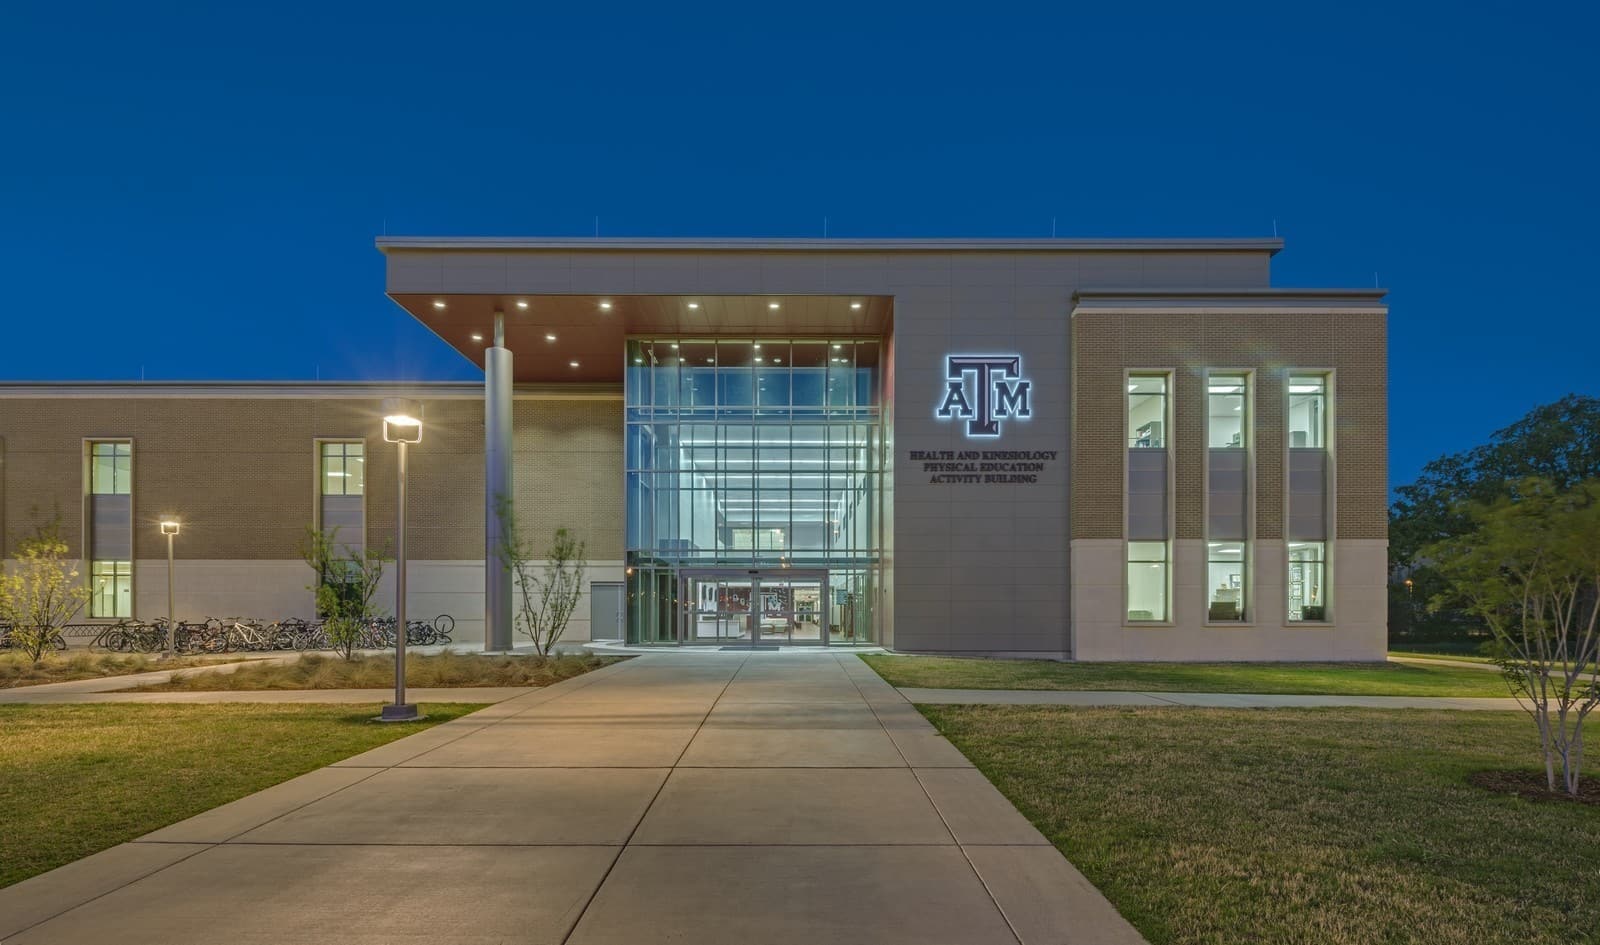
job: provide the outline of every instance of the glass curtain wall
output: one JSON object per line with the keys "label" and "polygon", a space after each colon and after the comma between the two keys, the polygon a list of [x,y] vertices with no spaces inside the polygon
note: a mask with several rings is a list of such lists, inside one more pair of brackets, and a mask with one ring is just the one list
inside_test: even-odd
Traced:
{"label": "glass curtain wall", "polygon": [[679,578],[684,569],[759,570],[776,580],[783,570],[828,571],[829,602],[817,601],[815,619],[831,642],[867,642],[876,638],[875,615],[880,556],[881,426],[878,391],[881,350],[877,339],[630,339],[627,350],[626,399],[627,638],[634,643],[694,642],[687,630]]}

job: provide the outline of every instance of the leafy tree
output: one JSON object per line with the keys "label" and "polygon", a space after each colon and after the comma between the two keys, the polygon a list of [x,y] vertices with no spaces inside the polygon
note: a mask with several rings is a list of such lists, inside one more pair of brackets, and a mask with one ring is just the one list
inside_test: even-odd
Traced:
{"label": "leafy tree", "polygon": [[46,650],[61,646],[62,628],[87,605],[92,589],[79,580],[78,561],[68,561],[68,545],[60,534],[62,516],[58,513],[35,527],[32,534],[18,540],[14,564],[0,575],[0,619],[11,625],[10,639],[37,663]]}
{"label": "leafy tree", "polygon": [[1424,550],[1434,543],[1470,532],[1476,526],[1466,511],[1468,503],[1516,497],[1522,482],[1533,478],[1561,490],[1600,477],[1600,399],[1572,394],[1557,402],[1537,407],[1518,421],[1494,433],[1489,443],[1430,462],[1412,484],[1397,487],[1390,512],[1389,546],[1391,570],[1397,581],[1412,580],[1409,592],[1401,585],[1390,590],[1390,625],[1392,637],[1459,638],[1483,633],[1482,624],[1459,606],[1423,608],[1419,602],[1438,599],[1447,588]]}
{"label": "leafy tree", "polygon": [[1515,483],[1515,496],[1468,502],[1457,510],[1471,530],[1424,547],[1421,552],[1431,561],[1447,587],[1438,604],[1462,606],[1491,630],[1495,643],[1495,658],[1510,689],[1538,726],[1549,790],[1556,791],[1559,762],[1561,789],[1576,797],[1583,758],[1583,724],[1600,702],[1600,629],[1600,480],[1589,480],[1564,490],[1548,479],[1530,478]]}
{"label": "leafy tree", "polygon": [[[496,506],[502,529],[500,557],[511,570],[519,601],[516,623],[518,630],[531,639],[540,656],[548,656],[563,634],[582,595],[583,579],[587,565],[585,544],[564,527],[555,529],[550,545],[540,553],[529,537],[523,534],[510,501],[501,496]],[[538,566],[543,561],[542,577]]]}
{"label": "leafy tree", "polygon": [[373,603],[387,559],[384,551],[377,549],[354,550],[337,541],[337,529],[327,532],[308,525],[299,547],[300,555],[313,570],[316,582],[307,588],[313,591],[317,611],[330,644],[347,660],[353,659],[365,625],[381,612]]}

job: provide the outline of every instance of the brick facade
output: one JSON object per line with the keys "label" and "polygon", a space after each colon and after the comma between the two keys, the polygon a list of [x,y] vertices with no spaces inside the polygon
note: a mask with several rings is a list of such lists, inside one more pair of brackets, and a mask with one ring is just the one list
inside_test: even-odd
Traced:
{"label": "brick facade", "polygon": [[1174,538],[1204,539],[1206,370],[1239,369],[1254,370],[1253,410],[1255,481],[1255,536],[1264,539],[1283,538],[1286,377],[1292,369],[1331,369],[1335,376],[1331,407],[1337,537],[1344,539],[1386,539],[1387,532],[1386,326],[1382,311],[1331,313],[1289,310],[1229,313],[1097,312],[1077,314],[1072,325],[1074,432],[1072,459],[1072,537],[1079,540],[1123,537],[1125,371],[1143,369],[1173,371]]}
{"label": "brick facade", "polygon": [[[175,554],[182,559],[294,560],[305,526],[314,520],[317,485],[317,438],[365,440],[367,448],[366,519],[369,542],[382,545],[394,533],[396,449],[382,440],[375,396],[138,397],[0,397],[0,443],[5,447],[0,509],[6,542],[58,508],[73,555],[81,553],[85,439],[132,439],[135,559],[164,558],[166,546],[154,523],[164,514],[177,515],[184,523]],[[622,555],[622,406],[617,399],[518,398],[515,408],[517,509],[527,533],[540,541],[558,526],[568,526],[586,541],[591,559],[619,559]],[[429,397],[422,391],[427,424],[423,444],[411,449],[410,557],[421,560],[482,560],[484,553],[484,436],[481,397]]]}

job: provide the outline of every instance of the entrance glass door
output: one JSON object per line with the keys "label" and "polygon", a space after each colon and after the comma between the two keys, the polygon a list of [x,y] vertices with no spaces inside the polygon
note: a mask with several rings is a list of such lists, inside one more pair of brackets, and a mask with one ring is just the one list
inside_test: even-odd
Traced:
{"label": "entrance glass door", "polygon": [[824,643],[822,596],[825,578],[793,578],[785,577],[763,577],[760,581],[760,624],[758,630],[760,639],[785,643]]}
{"label": "entrance glass door", "polygon": [[719,576],[686,576],[684,580],[687,624],[681,637],[684,642],[707,644],[753,642],[754,634],[751,605],[755,582],[748,578],[727,578]]}
{"label": "entrance glass door", "polygon": [[683,572],[682,579],[683,618],[686,624],[679,639],[688,644],[824,644],[828,643],[827,572],[795,572],[783,570],[775,572]]}

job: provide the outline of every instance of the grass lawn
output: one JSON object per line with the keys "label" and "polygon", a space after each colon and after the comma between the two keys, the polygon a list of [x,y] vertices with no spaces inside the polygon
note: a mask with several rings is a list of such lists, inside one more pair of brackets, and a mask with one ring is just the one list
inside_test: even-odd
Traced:
{"label": "grass lawn", "polygon": [[331,763],[470,712],[477,705],[429,703],[425,722],[401,726],[372,724],[379,705],[153,705],[131,704],[69,705],[0,705],[0,866],[0,888]]}
{"label": "grass lawn", "polygon": [[[163,684],[141,687],[141,691],[283,690],[384,688],[394,686],[394,657],[371,654],[351,660],[319,653],[307,653],[296,661],[245,666],[233,672],[192,674]],[[588,655],[559,656],[547,659],[535,656],[484,656],[446,651],[439,654],[408,654],[405,666],[408,687],[543,687],[602,667],[618,659]]]}
{"label": "grass lawn", "polygon": [[1081,709],[1056,707],[922,706],[922,710],[1155,945],[1427,943],[1431,945],[1549,945],[1600,941],[1600,805],[1525,799],[1472,786],[1467,777],[1477,770],[1538,768],[1533,724],[1521,714],[1344,709],[1308,710]]}
{"label": "grass lawn", "polygon": [[1161,663],[1069,663],[1029,660],[1002,660],[876,655],[860,657],[890,683],[899,687],[977,689],[1066,690],[1109,690],[1234,693],[1510,697],[1505,683],[1495,674],[1467,668],[1410,664],[1246,663],[1187,664]]}
{"label": "grass lawn", "polygon": [[181,656],[166,660],[144,654],[115,654],[79,650],[64,653],[49,651],[36,663],[19,651],[0,652],[0,688],[6,688],[174,669],[236,661],[239,657]]}

